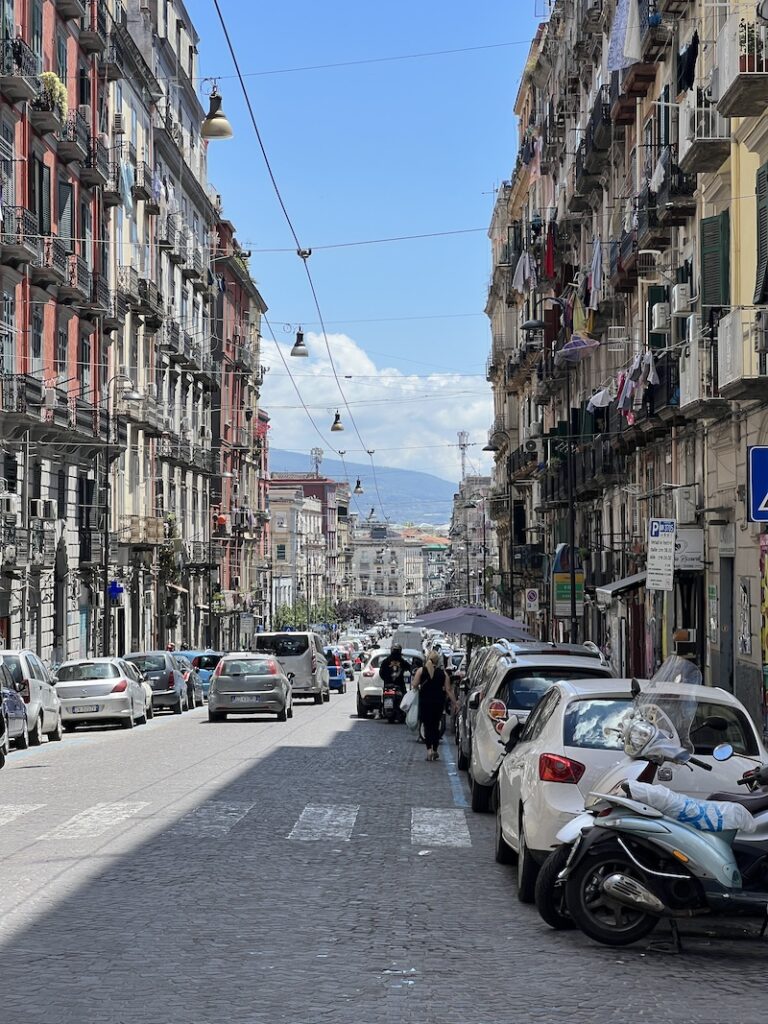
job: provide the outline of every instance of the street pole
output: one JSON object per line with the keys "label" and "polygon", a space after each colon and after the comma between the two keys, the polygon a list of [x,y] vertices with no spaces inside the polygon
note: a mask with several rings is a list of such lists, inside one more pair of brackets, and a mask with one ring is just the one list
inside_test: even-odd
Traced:
{"label": "street pole", "polygon": [[110,507],[111,488],[110,471],[111,408],[110,401],[112,380],[107,384],[106,421],[106,444],[104,450],[104,507],[103,530],[103,547],[104,567],[103,590],[102,639],[102,654],[105,658],[110,655],[111,608],[110,604],[109,573]]}
{"label": "street pole", "polygon": [[206,645],[208,649],[213,649],[213,625],[212,621],[213,611],[212,567],[212,544],[213,522],[212,511],[209,506],[208,523],[208,548],[207,571],[207,592],[208,614],[206,634]]}
{"label": "street pole", "polygon": [[514,601],[514,500],[512,492],[512,460],[511,455],[508,457],[507,470],[507,479],[509,490],[508,500],[509,504],[509,542],[508,546],[509,558],[509,576],[510,598],[510,617],[514,619],[515,606]]}
{"label": "street pole", "polygon": [[486,509],[485,498],[483,498],[482,523],[483,551],[483,566],[482,589],[482,604],[483,608],[487,607],[486,585],[487,575],[487,553],[486,530]]}
{"label": "street pole", "polygon": [[571,625],[569,638],[571,643],[578,643],[578,624],[576,594],[575,543],[574,467],[573,462],[572,418],[571,407],[571,367],[567,364],[566,373],[566,406],[568,418],[567,429],[567,491],[569,512],[568,513],[569,563],[570,583],[570,617]]}

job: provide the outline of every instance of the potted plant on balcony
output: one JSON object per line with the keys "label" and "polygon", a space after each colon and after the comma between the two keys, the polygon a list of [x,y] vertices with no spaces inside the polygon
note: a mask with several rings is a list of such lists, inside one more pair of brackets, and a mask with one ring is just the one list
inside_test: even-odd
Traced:
{"label": "potted plant on balcony", "polygon": [[764,42],[762,34],[754,23],[747,22],[743,18],[739,24],[739,67],[740,73],[765,72],[764,47]]}
{"label": "potted plant on balcony", "polygon": [[37,97],[31,103],[33,110],[51,112],[55,112],[62,123],[66,120],[68,108],[67,88],[56,73],[51,71],[45,71],[40,74],[41,90]]}

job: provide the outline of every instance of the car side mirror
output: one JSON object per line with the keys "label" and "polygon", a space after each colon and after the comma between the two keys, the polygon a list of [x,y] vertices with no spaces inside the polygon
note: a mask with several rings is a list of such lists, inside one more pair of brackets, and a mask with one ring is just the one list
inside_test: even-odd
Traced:
{"label": "car side mirror", "polygon": [[468,703],[468,707],[472,710],[476,710],[479,708],[480,700],[480,696],[479,692],[477,692],[472,694],[469,698]]}
{"label": "car side mirror", "polygon": [[506,753],[509,753],[514,747],[518,741],[522,723],[517,715],[511,714],[503,724],[499,734],[499,742],[504,748]]}

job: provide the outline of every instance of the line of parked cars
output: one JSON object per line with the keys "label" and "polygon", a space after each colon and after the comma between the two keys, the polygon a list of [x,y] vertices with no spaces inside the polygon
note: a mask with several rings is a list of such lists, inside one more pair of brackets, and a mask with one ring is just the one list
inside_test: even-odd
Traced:
{"label": "line of parked cars", "polygon": [[[496,813],[495,860],[517,866],[517,893],[521,902],[540,902],[539,890],[552,873],[541,866],[554,864],[561,830],[584,810],[585,801],[605,773],[624,758],[620,724],[633,706],[633,680],[616,678],[598,650],[592,646],[498,642],[475,653],[463,684],[459,711],[454,722],[458,767],[469,772],[472,811]],[[722,762],[712,756],[719,743],[730,743],[736,755],[768,763],[768,755],[754,721],[734,695],[717,687],[696,686],[691,733],[695,754],[712,768],[698,779],[684,765],[666,764],[656,773],[656,780],[672,790],[700,797],[717,790],[734,792],[745,767],[741,758]]]}
{"label": "line of parked cars", "polygon": [[[84,725],[118,724],[127,729],[146,723],[156,712],[164,710],[177,715],[207,704],[209,722],[219,722],[234,714],[273,713],[280,722],[292,717],[294,699],[304,697],[319,705],[329,700],[331,687],[346,692],[346,672],[342,662],[343,685],[331,685],[329,657],[318,634],[310,631],[260,633],[254,639],[254,651],[227,653],[218,650],[131,652],[120,657],[79,658],[64,662],[52,673],[34,652],[27,650],[0,650],[0,768],[12,747],[21,749],[40,744],[45,736],[54,741]],[[349,670],[354,680],[354,660],[346,648],[338,648],[348,657]]]}

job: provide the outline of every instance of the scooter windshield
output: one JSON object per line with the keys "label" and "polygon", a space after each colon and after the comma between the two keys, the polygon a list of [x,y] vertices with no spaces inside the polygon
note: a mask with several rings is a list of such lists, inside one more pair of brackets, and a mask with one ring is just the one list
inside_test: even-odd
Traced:
{"label": "scooter windshield", "polygon": [[631,756],[662,755],[665,759],[676,760],[682,751],[694,753],[694,746],[690,736],[701,691],[700,686],[681,683],[651,680],[635,699],[632,710],[625,724],[624,733],[625,751]]}

